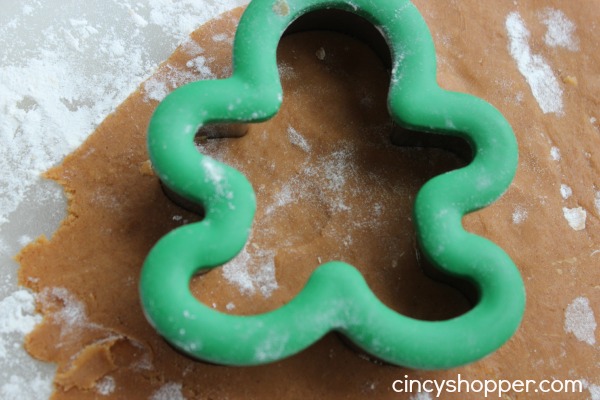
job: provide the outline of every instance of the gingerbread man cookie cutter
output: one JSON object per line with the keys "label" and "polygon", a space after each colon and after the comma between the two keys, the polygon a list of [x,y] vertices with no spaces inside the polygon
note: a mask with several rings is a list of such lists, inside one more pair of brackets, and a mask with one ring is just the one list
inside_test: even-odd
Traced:
{"label": "gingerbread man cookie cutter", "polygon": [[[480,98],[441,89],[436,83],[436,57],[431,35],[420,13],[409,0],[253,0],[240,20],[234,43],[233,75],[226,79],[193,82],[174,91],[160,103],[149,125],[148,148],[155,170],[165,187],[185,200],[202,206],[206,216],[199,222],[183,226],[163,236],[148,254],[142,270],[140,284],[141,303],[148,320],[172,345],[193,357],[213,363],[239,366],[256,365],[277,361],[303,350],[331,331],[336,331],[373,356],[392,364],[424,369],[450,368],[472,362],[494,352],[514,334],[523,316],[525,301],[524,285],[516,266],[505,252],[489,240],[463,230],[462,216],[493,203],[509,187],[516,170],[518,155],[516,141],[510,125],[497,110]],[[388,44],[392,67],[388,106],[392,118],[399,126],[429,134],[461,138],[470,143],[473,159],[464,167],[432,178],[421,189],[414,203],[414,221],[421,250],[434,267],[444,275],[466,281],[475,287],[478,296],[474,307],[463,315],[443,321],[422,321],[399,314],[378,301],[356,268],[339,261],[328,262],[317,267],[301,292],[287,304],[269,313],[247,316],[227,315],[197,301],[188,288],[194,274],[225,264],[240,252],[248,239],[256,205],[253,189],[245,177],[237,170],[200,153],[193,142],[198,130],[210,124],[229,123],[241,124],[264,121],[277,113],[283,97],[276,61],[276,48],[283,33],[295,20],[314,11],[334,9],[360,17],[379,29]]]}

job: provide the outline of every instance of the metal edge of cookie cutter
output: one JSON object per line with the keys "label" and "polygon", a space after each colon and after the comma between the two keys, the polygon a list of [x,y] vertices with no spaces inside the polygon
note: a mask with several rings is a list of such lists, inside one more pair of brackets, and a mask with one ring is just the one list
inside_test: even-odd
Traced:
{"label": "metal edge of cookie cutter", "polygon": [[[508,255],[494,243],[464,230],[461,220],[464,215],[486,206],[501,196],[510,184],[515,173],[518,155],[516,141],[510,125],[497,110],[487,103],[470,95],[446,91],[437,86],[435,52],[430,33],[418,10],[407,0],[383,1],[359,0],[253,0],[240,20],[234,43],[233,74],[228,79],[193,82],[174,91],[160,103],[150,122],[148,144],[151,160],[162,183],[181,196],[204,207],[206,214],[202,221],[181,227],[165,235],[150,251],[143,266],[140,282],[141,304],[148,320],[169,342],[190,356],[213,363],[240,366],[262,364],[279,360],[302,351],[330,331],[338,331],[367,352],[392,364],[423,369],[449,368],[475,361],[495,351],[513,335],[521,321],[525,304],[524,286],[518,270]],[[287,304],[273,311],[258,315],[238,316],[221,313],[197,301],[188,288],[194,274],[226,263],[243,248],[248,238],[255,209],[255,197],[251,185],[240,172],[199,153],[194,145],[194,137],[199,128],[214,123],[240,123],[264,121],[278,112],[283,96],[276,63],[276,48],[285,29],[297,18],[313,11],[329,8],[339,9],[361,16],[381,30],[389,45],[393,62],[388,108],[395,122],[409,129],[460,137],[468,141],[473,149],[473,159],[467,166],[432,178],[420,189],[414,204],[414,222],[423,254],[445,275],[463,279],[473,284],[479,292],[478,304],[463,315],[444,321],[417,320],[397,313],[380,302],[354,267],[337,260],[323,264],[316,269],[301,292]]]}

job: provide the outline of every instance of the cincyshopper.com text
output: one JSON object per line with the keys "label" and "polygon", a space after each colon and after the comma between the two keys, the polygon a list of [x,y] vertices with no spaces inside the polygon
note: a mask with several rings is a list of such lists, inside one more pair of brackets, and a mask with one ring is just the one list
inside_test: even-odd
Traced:
{"label": "cincyshopper.com text", "polygon": [[425,380],[411,379],[406,375],[401,379],[395,380],[392,384],[393,391],[397,393],[429,393],[439,399],[444,393],[475,393],[480,394],[487,398],[495,397],[500,398],[506,393],[579,393],[583,392],[583,383],[579,380],[559,380],[553,379],[537,381],[538,380],[510,380],[498,379],[470,380],[462,378],[459,373],[456,379],[449,379],[437,380],[433,379]]}

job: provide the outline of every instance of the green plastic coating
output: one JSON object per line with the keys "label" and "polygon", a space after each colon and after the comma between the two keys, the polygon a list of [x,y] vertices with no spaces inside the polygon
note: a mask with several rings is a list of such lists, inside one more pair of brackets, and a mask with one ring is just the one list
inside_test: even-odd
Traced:
{"label": "green plastic coating", "polygon": [[[245,366],[274,362],[302,351],[330,331],[338,331],[371,355],[393,364],[422,369],[450,368],[472,362],[494,352],[514,334],[524,314],[525,292],[521,276],[508,255],[491,241],[463,230],[462,216],[492,203],[509,187],[516,170],[518,154],[516,141],[510,125],[497,110],[480,98],[441,89],[436,82],[436,58],[431,34],[417,9],[409,0],[254,0],[249,4],[239,24],[234,42],[233,75],[228,79],[193,82],[174,91],[160,103],[149,124],[148,145],[151,161],[161,181],[171,190],[188,200],[203,206],[206,214],[202,221],[180,227],[163,236],[151,250],[142,268],[140,287],[141,302],[148,320],[170,343],[192,357],[218,364]],[[200,127],[213,123],[261,122],[277,114],[283,97],[276,61],[276,48],[283,33],[294,20],[311,11],[337,9],[359,15],[380,29],[389,46],[393,61],[388,102],[389,111],[396,124],[418,131],[464,138],[473,148],[473,159],[467,166],[432,178],[422,187],[414,203],[414,220],[421,249],[428,259],[442,274],[465,280],[477,288],[478,298],[473,308],[461,316],[441,321],[425,321],[406,317],[387,307],[374,295],[359,272],[347,263],[334,261],[318,266],[301,292],[283,307],[260,315],[238,316],[222,313],[194,299],[188,285],[195,273],[222,265],[238,255],[248,239],[256,205],[253,187],[239,171],[198,152],[193,140]]]}

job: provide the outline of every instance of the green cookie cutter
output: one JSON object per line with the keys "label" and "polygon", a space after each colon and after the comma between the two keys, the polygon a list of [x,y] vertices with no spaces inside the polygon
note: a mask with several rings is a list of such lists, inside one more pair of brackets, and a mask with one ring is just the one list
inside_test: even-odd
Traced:
{"label": "green cookie cutter", "polygon": [[[234,43],[232,76],[226,79],[193,82],[175,90],[160,103],[150,122],[148,140],[149,155],[159,177],[168,190],[205,209],[204,220],[170,231],[152,248],[143,266],[140,284],[141,303],[148,320],[171,344],[192,357],[218,364],[245,366],[275,362],[303,350],[331,331],[336,331],[373,356],[392,364],[422,369],[450,368],[472,362],[494,352],[514,334],[523,316],[526,295],[520,274],[508,255],[491,241],[463,230],[462,216],[493,203],[509,187],[516,170],[518,155],[516,141],[510,125],[497,110],[480,98],[441,89],[436,82],[436,54],[430,32],[417,9],[409,0],[254,0],[249,4],[239,24]],[[193,275],[224,264],[240,252],[247,241],[256,206],[255,196],[250,183],[240,172],[199,153],[193,142],[198,130],[206,124],[260,122],[275,116],[283,99],[276,61],[276,50],[280,38],[290,24],[307,13],[331,8],[360,16],[381,31],[387,42],[393,60],[388,105],[394,123],[411,130],[462,138],[470,144],[474,158],[467,166],[430,179],[421,189],[414,204],[414,220],[422,252],[440,273],[466,281],[477,290],[477,303],[463,315],[444,321],[423,321],[400,315],[380,302],[354,267],[336,260],[318,266],[298,296],[276,310],[259,315],[238,316],[222,313],[194,299],[188,287]]]}

